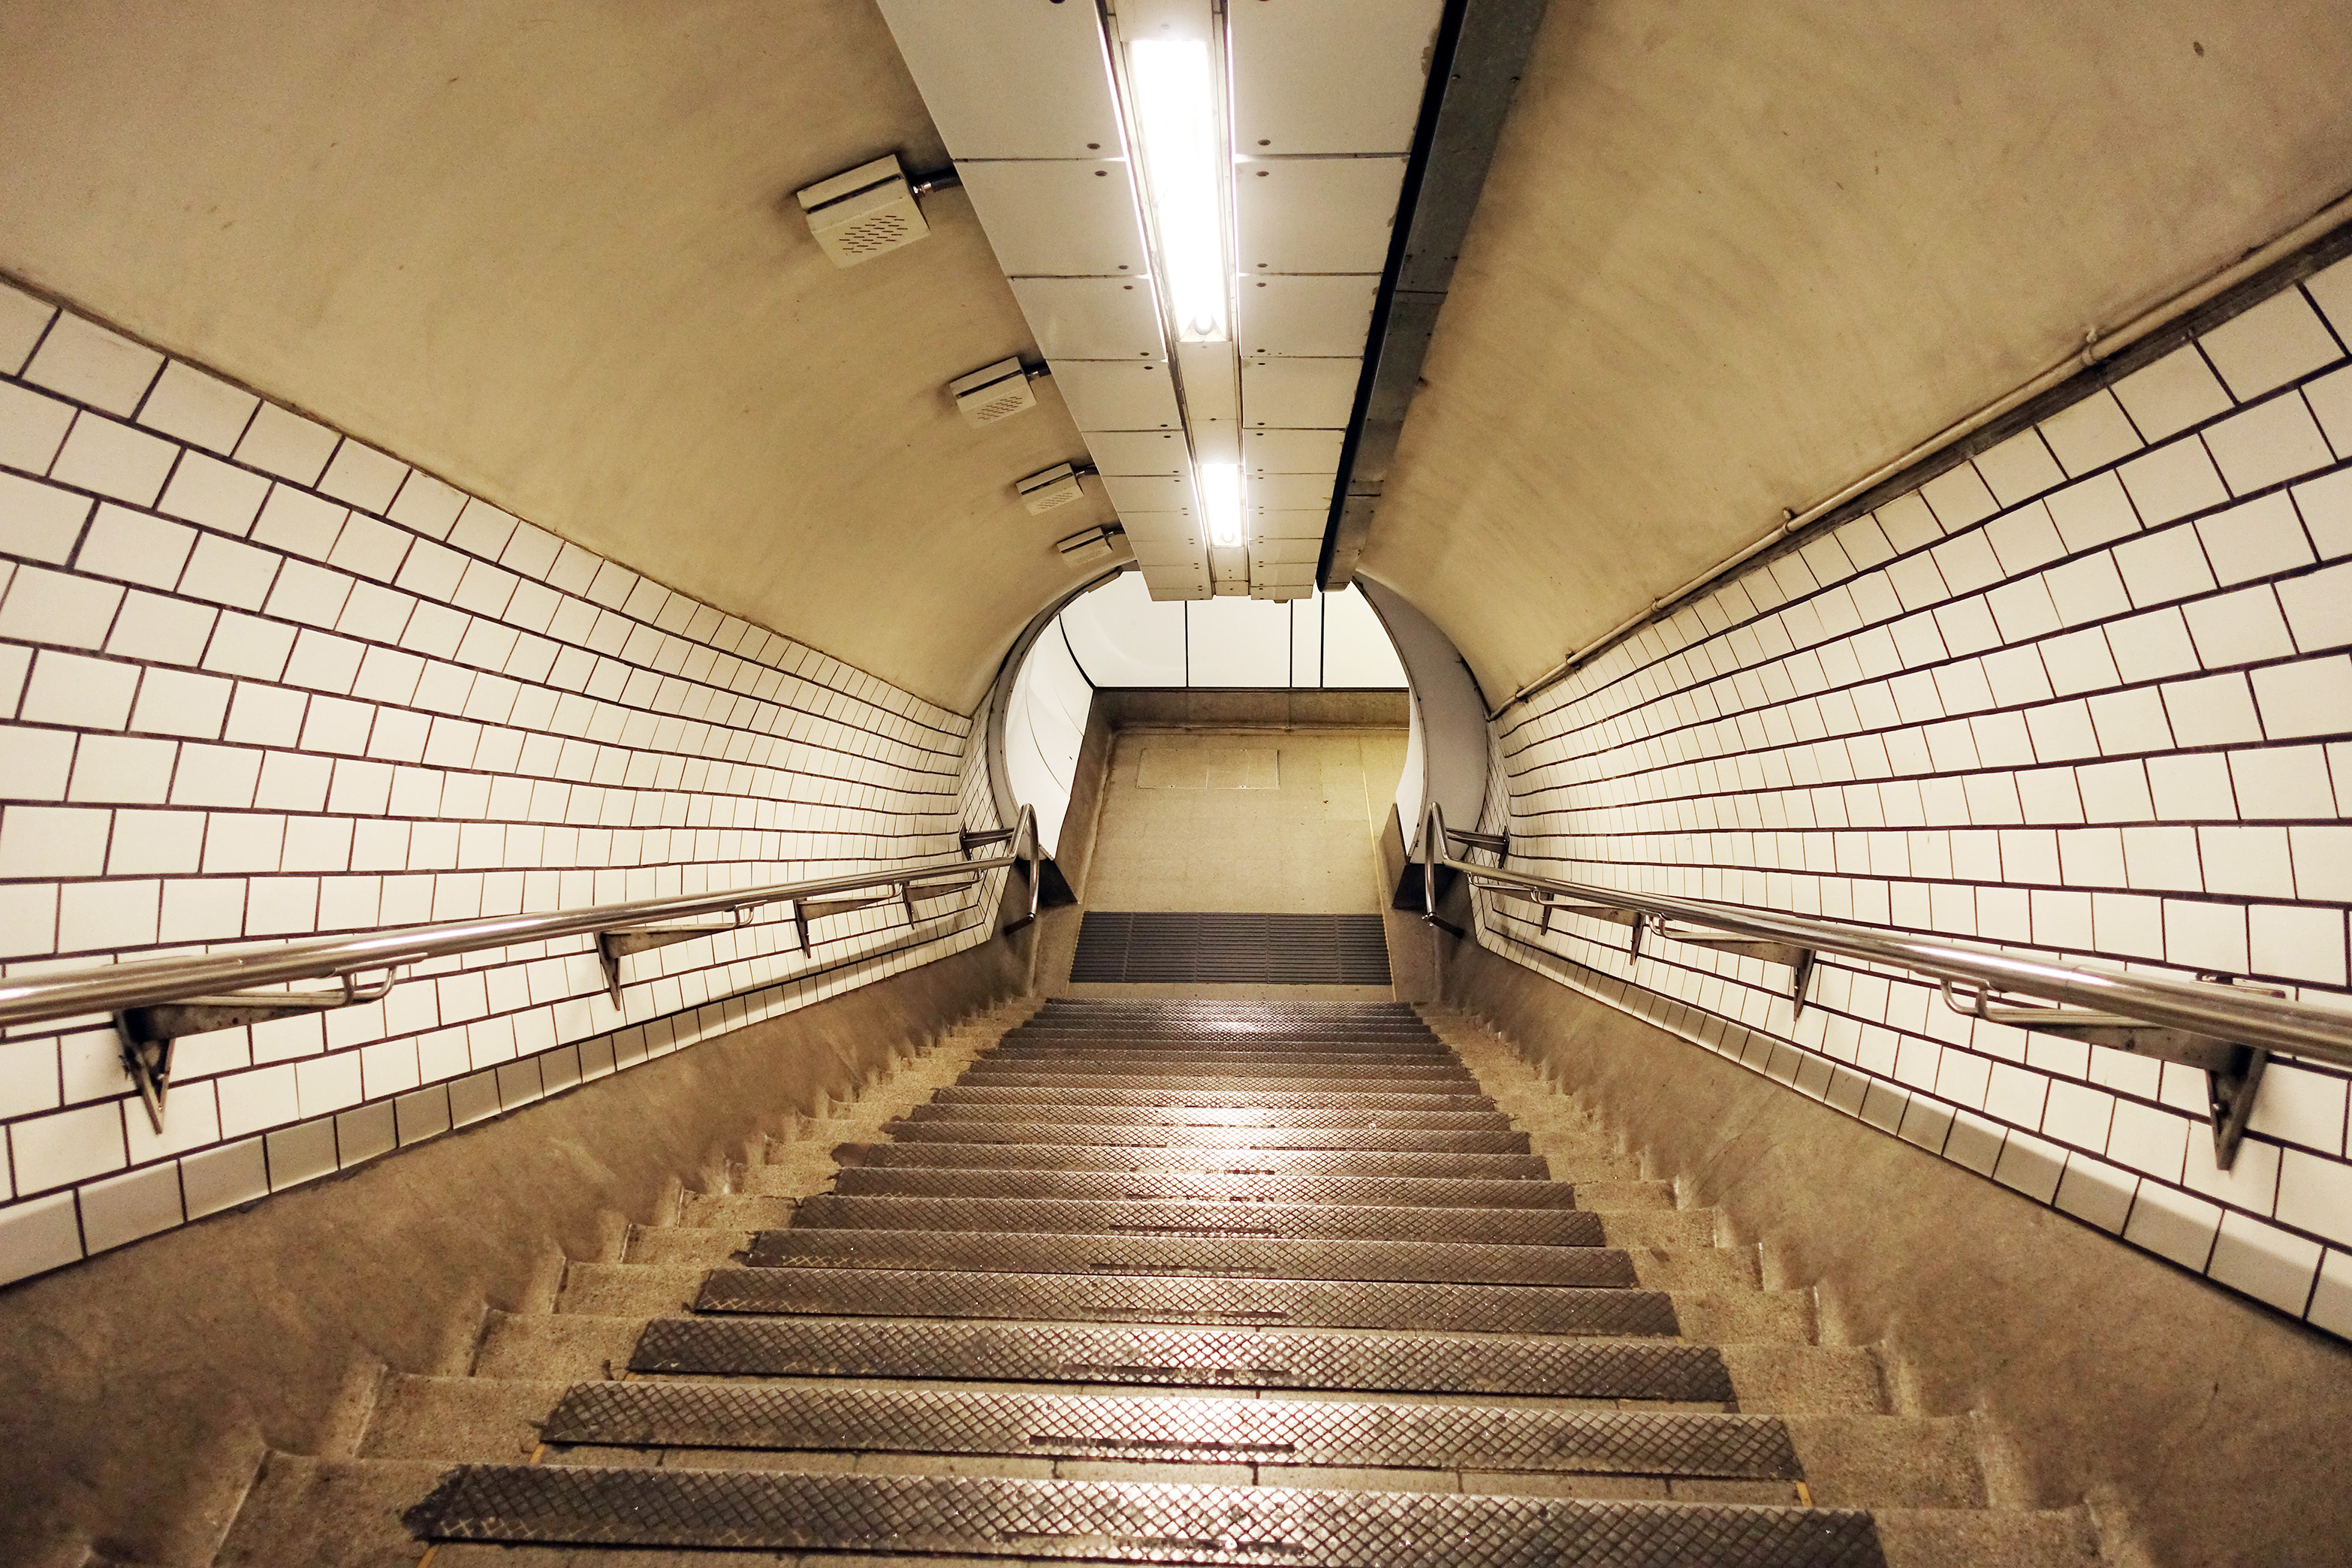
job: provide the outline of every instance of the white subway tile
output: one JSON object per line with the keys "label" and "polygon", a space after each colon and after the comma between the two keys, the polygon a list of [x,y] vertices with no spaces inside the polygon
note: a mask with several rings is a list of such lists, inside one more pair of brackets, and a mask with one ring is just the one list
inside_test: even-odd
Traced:
{"label": "white subway tile", "polygon": [[70,773],[76,737],[72,730],[28,728],[7,723],[0,726],[0,797],[26,801],[57,801],[64,798]]}
{"label": "white subway tile", "polygon": [[2135,1175],[2078,1152],[2068,1156],[2067,1166],[2053,1202],[2057,1208],[2114,1235],[2123,1232],[2137,1184]]}
{"label": "white subway tile", "polygon": [[2144,1181],[2140,1185],[2124,1235],[2128,1241],[2193,1271],[2204,1271],[2223,1212],[2218,1206],[2172,1188]]}
{"label": "white subway tile", "polygon": [[94,734],[83,736],[77,750],[69,798],[79,803],[161,804],[166,799],[177,749],[175,742]]}
{"label": "white subway tile", "polygon": [[263,753],[236,746],[184,745],[173,783],[172,803],[180,805],[246,807],[252,804],[257,782]]}
{"label": "white subway tile", "polygon": [[387,584],[393,580],[415,539],[411,533],[358,512],[348,513],[328,559],[330,564],[362,577]]}
{"label": "white subway tile", "polygon": [[2156,442],[2228,410],[2232,403],[2193,343],[2180,348],[2116,383],[2113,390],[2145,440]]}
{"label": "white subway tile", "polygon": [[276,872],[279,868],[286,820],[282,815],[250,812],[215,813],[208,817],[204,868],[207,874],[220,873]]}
{"label": "white subway tile", "polygon": [[2252,670],[2253,693],[2261,710],[2263,727],[2271,740],[2352,732],[2352,658],[2337,655]]}
{"label": "white subway tile", "polygon": [[2227,674],[2170,683],[2160,689],[2177,743],[2188,748],[2260,742],[2263,738],[2245,675]]}
{"label": "white subway tile", "polygon": [[352,756],[365,755],[368,734],[376,710],[371,704],[320,696],[312,699],[301,740],[306,750]]}
{"label": "white subway tile", "polygon": [[63,572],[27,565],[16,571],[0,605],[0,636],[29,642],[96,649],[104,645],[124,593],[121,587]]}
{"label": "white subway tile", "polygon": [[57,481],[143,506],[152,504],[161,491],[180,447],[128,426],[85,410],[77,418],[51,468],[51,477]]}
{"label": "white subway tile", "polygon": [[13,1124],[8,1130],[18,1192],[37,1193],[121,1169],[128,1163],[120,1102],[111,1100],[49,1113]]}
{"label": "white subway tile", "polygon": [[434,540],[445,539],[467,500],[466,495],[422,470],[411,469],[386,515],[389,519]]}
{"label": "white subway tile", "polygon": [[1952,532],[1993,514],[2001,508],[1974,466],[1965,460],[1927,482],[1919,492],[1945,532]]}
{"label": "white subway tile", "polygon": [[77,413],[72,405],[28,388],[0,383],[0,463],[37,475],[47,472]]}
{"label": "white subway tile", "polygon": [[2277,589],[2297,649],[2307,654],[2352,644],[2352,563],[2346,563],[2279,584]]}
{"label": "white subway tile", "polygon": [[68,1192],[21,1203],[0,1210],[0,1283],[11,1282],[79,1261],[83,1256],[74,1194]]}
{"label": "white subway tile", "polygon": [[2292,501],[2286,494],[2273,494],[2200,519],[2193,525],[2204,543],[2208,560],[2223,585],[2245,582],[2305,565],[2315,559]]}
{"label": "white subway tile", "polygon": [[238,460],[270,474],[305,485],[316,484],[339,438],[334,431],[271,403],[262,403],[235,452]]}
{"label": "white subway tile", "polygon": [[[116,879],[66,883],[59,889],[58,951],[68,952],[119,952],[154,944],[157,940],[161,884],[152,879]],[[103,1067],[101,1093],[121,1093],[126,1086],[121,1064],[121,1043],[100,1034],[89,1040]]]}
{"label": "white subway tile", "polygon": [[57,307],[0,280],[0,374],[16,375],[58,314]]}
{"label": "white subway tile", "polygon": [[488,561],[496,561],[512,538],[518,525],[517,518],[477,498],[468,500],[446,538],[451,545]]}
{"label": "white subway tile", "polygon": [[405,464],[347,438],[338,447],[317,487],[329,495],[381,516],[392,503],[408,471]]}
{"label": "white subway tile", "polygon": [[2320,746],[2278,746],[2232,752],[2227,755],[2240,813],[2250,819],[2308,819],[2336,816],[2326,754]]}
{"label": "white subway tile", "polygon": [[2318,1245],[2243,1214],[2233,1212],[2224,1214],[2207,1276],[2294,1316],[2301,1316],[2312,1290],[2322,1249]]}
{"label": "white subway tile", "polygon": [[109,503],[100,503],[74,559],[75,570],[170,591],[177,582],[197,538],[196,531],[184,525]]}
{"label": "white subway tile", "polygon": [[271,486],[265,477],[190,450],[183,456],[157,507],[168,514],[240,536],[249,531]]}
{"label": "white subway tile", "polygon": [[162,354],[65,310],[59,315],[22,374],[25,379],[72,399],[124,417],[131,416],[162,366]]}
{"label": "white subway tile", "polygon": [[2126,755],[2170,749],[2172,741],[2158,688],[2139,688],[2131,690],[2105,693],[2091,698],[2089,707],[2101,752],[2108,755]]}
{"label": "white subway tile", "polygon": [[295,1121],[299,1115],[296,1072],[292,1064],[280,1064],[232,1074],[215,1080],[224,1136],[236,1138]]}
{"label": "white subway tile", "polygon": [[299,632],[288,668],[288,680],[312,689],[341,695],[348,693],[356,680],[363,658],[369,650],[362,643],[313,628]]}
{"label": "white subway tile", "polygon": [[2352,456],[2352,367],[2334,372],[2300,388],[2301,394],[2317,421],[2330,447],[2338,458]]}
{"label": "white subway tile", "polygon": [[322,1117],[269,1132],[265,1139],[271,1191],[281,1191],[333,1173],[338,1168],[332,1117]]}
{"label": "white subway tile", "polygon": [[333,764],[329,759],[292,752],[274,751],[266,752],[252,804],[268,810],[315,812],[323,808]]}
{"label": "white subway tile", "polygon": [[165,883],[160,938],[165,944],[234,939],[243,934],[243,913],[246,888],[242,879],[201,878],[176,879]]}
{"label": "white subway tile", "polygon": [[125,810],[115,813],[106,871],[112,877],[194,872],[198,868],[204,823],[200,815],[164,810]]}
{"label": "white subway tile", "polygon": [[2101,552],[2049,570],[2042,577],[2063,624],[2071,627],[2126,612],[2133,607],[2117,570],[2116,552]]}
{"label": "white subway tile", "polygon": [[349,509],[280,483],[271,489],[248,534],[253,542],[315,562],[324,561],[331,552]]}
{"label": "white subway tile", "polygon": [[180,594],[251,611],[261,608],[283,560],[273,552],[207,533],[199,538],[179,585]]}
{"label": "white subway tile", "polygon": [[2253,973],[2340,987],[2347,984],[2347,955],[2344,912],[2337,909],[2256,904],[2249,907],[2250,961]]}
{"label": "white subway tile", "polygon": [[180,1163],[187,1214],[192,1220],[243,1205],[267,1195],[268,1189],[262,1139],[253,1138],[184,1157]]}
{"label": "white subway tile", "polygon": [[2216,584],[2195,528],[2174,527],[2146,534],[2117,545],[2111,553],[2134,605],[2142,608],[2211,590]]}
{"label": "white subway tile", "polygon": [[2233,395],[2242,402],[2343,357],[2333,337],[2298,289],[2286,289],[2200,335],[2200,343]]}
{"label": "white subway tile", "polygon": [[2155,816],[2164,822],[2230,821],[2238,816],[2226,760],[2221,753],[2199,752],[2150,757],[2147,762]]}
{"label": "white subway tile", "polygon": [[2303,397],[2290,393],[2245,410],[2208,428],[2203,434],[2208,448],[2232,493],[2242,494],[2329,466],[2334,458]]}
{"label": "white subway tile", "polygon": [[308,700],[302,692],[246,681],[237,686],[225,738],[247,744],[294,747],[298,742]]}
{"label": "white subway tile", "polygon": [[2276,826],[2232,826],[2213,825],[2195,829],[2207,871],[2206,888],[2210,891],[2291,899],[2294,893],[2286,828]]}
{"label": "white subway tile", "polygon": [[2274,592],[2267,585],[2244,589],[2189,604],[2185,614],[2201,661],[2210,668],[2292,656],[2296,649]]}
{"label": "white subway tile", "polygon": [[[248,936],[303,937],[317,931],[318,880],[310,877],[259,877],[248,881],[246,912],[246,931]],[[297,1024],[308,1042],[304,1049],[316,1048],[317,1019],[308,1017],[268,1026],[257,1026],[257,1060],[271,1059],[260,1050],[262,1030],[268,1028],[290,1029]],[[291,826],[301,826],[300,818]]]}
{"label": "white subway tile", "polygon": [[2193,969],[2239,974],[2249,972],[2247,921],[2242,906],[2170,899],[2164,900],[2165,957],[2168,963]]}
{"label": "white subway tile", "polygon": [[139,413],[139,423],[165,435],[225,456],[234,450],[258,405],[258,397],[175,360],[168,363]]}
{"label": "white subway tile", "polygon": [[30,722],[63,724],[98,730],[121,729],[126,722],[140,672],[138,666],[45,649],[37,654],[18,711],[20,718]]}
{"label": "white subway tile", "polygon": [[2230,498],[2202,443],[2192,436],[2177,439],[2122,466],[2118,472],[2143,524],[2151,527],[2221,503]]}
{"label": "white subway tile", "polygon": [[2196,646],[2191,642],[2188,624],[2179,609],[2168,608],[2112,622],[2103,629],[2118,677],[2127,684],[2191,672],[2200,668]]}
{"label": "white subway tile", "polygon": [[2165,956],[2163,931],[2164,904],[2157,898],[2117,892],[2095,891],[2092,895],[2094,930],[2099,950],[2103,954],[2133,957],[2161,958]]}
{"label": "white subway tile", "polygon": [[203,659],[203,668],[218,673],[274,681],[283,677],[295,637],[294,627],[228,611],[220,616]]}
{"label": "white subway tile", "polygon": [[2110,391],[2102,388],[2042,422],[2039,429],[2053,454],[2070,474],[2080,475],[2105,466],[2140,447],[2143,443]]}
{"label": "white subway tile", "polygon": [[2352,1254],[2330,1250],[2324,1258],[2306,1319],[2315,1327],[2342,1338],[2352,1339]]}
{"label": "white subway tile", "polygon": [[2347,1080],[2326,1073],[2305,1069],[2293,1063],[2280,1062],[2265,1072],[2249,1123],[2250,1130],[2266,1136],[2288,1141],[2332,1155],[2344,1152],[2347,1110]]}
{"label": "white subway tile", "polygon": [[0,551],[37,560],[63,563],[69,558],[93,505],[89,498],[35,480],[9,474],[0,474]]}
{"label": "white subway tile", "polygon": [[2117,1100],[2106,1151],[2108,1157],[2129,1168],[2176,1184],[2181,1180],[2189,1139],[2204,1131],[2180,1114],[2126,1099]]}

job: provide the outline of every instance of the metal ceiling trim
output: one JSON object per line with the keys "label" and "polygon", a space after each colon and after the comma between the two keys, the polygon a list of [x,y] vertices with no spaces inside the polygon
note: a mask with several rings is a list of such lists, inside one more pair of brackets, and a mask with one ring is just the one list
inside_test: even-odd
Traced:
{"label": "metal ceiling trim", "polygon": [[1432,335],[1502,130],[1549,0],[1450,0],[1441,21],[1428,88],[1400,202],[1400,217],[1376,300],[1363,373],[1349,421],[1317,572],[1317,583],[1327,592],[1339,592],[1352,584]]}

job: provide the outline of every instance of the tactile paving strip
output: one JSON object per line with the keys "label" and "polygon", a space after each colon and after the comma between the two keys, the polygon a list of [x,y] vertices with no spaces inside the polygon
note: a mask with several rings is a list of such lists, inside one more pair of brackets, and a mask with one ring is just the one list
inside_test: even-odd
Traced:
{"label": "tactile paving strip", "polygon": [[934,1121],[893,1121],[880,1129],[901,1143],[1135,1145],[1160,1148],[1199,1148],[1438,1152],[1471,1154],[1524,1154],[1530,1149],[1527,1132],[1504,1130],[1461,1131],[1346,1128],[1324,1130],[1298,1128],[1125,1126],[1087,1123],[1005,1122],[945,1119]]}
{"label": "tactile paving strip", "polygon": [[975,1172],[850,1166],[836,1173],[835,1194],[865,1196],[1026,1198],[1096,1202],[1181,1202],[1255,1205],[1350,1205],[1455,1210],[1486,1208],[1567,1209],[1576,1207],[1571,1184],[1528,1180],[1454,1180],[1402,1177],[1246,1177],[1205,1174],[1014,1171]]}
{"label": "tactile paving strip", "polygon": [[1045,1089],[960,1084],[937,1090],[929,1103],[942,1105],[1084,1105],[1127,1108],[1171,1107],[1289,1110],[1358,1109],[1396,1110],[1493,1110],[1495,1103],[1486,1095],[1432,1093],[1364,1093],[1349,1091],[1270,1094],[1249,1090],[1197,1090],[1186,1095],[1155,1089]]}
{"label": "tactile paving strip", "polygon": [[1030,1104],[1001,1105],[934,1102],[914,1106],[905,1120],[912,1121],[949,1121],[1089,1124],[1107,1126],[1211,1126],[1318,1130],[1370,1127],[1437,1131],[1499,1131],[1509,1129],[1509,1118],[1496,1110],[1385,1110],[1359,1108],[1300,1109],[1181,1106],[1128,1108],[1090,1105],[1067,1106]]}
{"label": "tactile paving strip", "polygon": [[855,1319],[662,1318],[647,1322],[629,1365],[637,1373],[709,1375],[920,1378],[962,1381],[1481,1394],[1728,1403],[1735,1394],[1720,1353],[1714,1346],[1601,1340],[1481,1338],[1435,1333],[1400,1337],[1202,1328],[1150,1328]]}
{"label": "tactile paving strip", "polygon": [[1704,1562],[1717,1568],[1883,1568],[1871,1516],[1849,1510],[1541,1500],[1486,1496],[943,1477],[468,1465],[454,1470],[404,1521],[419,1539],[677,1547],[960,1553],[1031,1559],[1291,1565],[1300,1568],[1549,1568],[1570,1563],[1595,1568],[1654,1568]]}
{"label": "tactile paving strip", "polygon": [[1241,1279],[1192,1276],[1103,1276],[810,1268],[717,1269],[707,1276],[694,1308],[711,1312],[1065,1321],[1192,1323],[1635,1337],[1674,1335],[1680,1331],[1670,1297],[1661,1292],[1620,1289]]}
{"label": "tactile paving strip", "polygon": [[1599,1215],[1568,1207],[1475,1210],[1297,1204],[1094,1202],[1006,1197],[922,1197],[823,1194],[803,1200],[792,1217],[791,1229],[894,1229],[1058,1234],[1227,1236],[1339,1240],[1501,1244],[1526,1247],[1603,1247],[1607,1243]]}
{"label": "tactile paving strip", "polygon": [[1062,1275],[1211,1276],[1237,1279],[1339,1280],[1629,1288],[1638,1283],[1632,1262],[1623,1251],[1595,1246],[1520,1246],[1413,1241],[1305,1239],[1241,1236],[1039,1234],[1023,1232],[794,1228],[757,1232],[746,1259],[752,1268],[862,1268]]}
{"label": "tactile paving strip", "polygon": [[1542,1156],[1181,1147],[1150,1148],[1134,1145],[1078,1145],[891,1142],[839,1144],[831,1152],[841,1166],[852,1167],[1133,1173],[1188,1173],[1280,1177],[1360,1177],[1549,1180],[1550,1169]]}
{"label": "tactile paving strip", "polygon": [[1479,1406],[1195,1397],[740,1386],[717,1384],[604,1381],[573,1384],[541,1430],[546,1442],[578,1445],[1067,1457],[1216,1462],[1763,1479],[1801,1479],[1802,1473],[1783,1423],[1775,1417],[1708,1414],[1531,1411]]}

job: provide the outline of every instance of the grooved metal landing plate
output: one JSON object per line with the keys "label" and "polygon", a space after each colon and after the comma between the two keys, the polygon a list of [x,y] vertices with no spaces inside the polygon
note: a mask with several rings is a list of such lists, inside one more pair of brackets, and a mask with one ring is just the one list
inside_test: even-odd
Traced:
{"label": "grooved metal landing plate", "polygon": [[1378,1128],[1441,1131],[1508,1131],[1509,1118],[1494,1110],[1370,1110],[1359,1107],[1316,1109],[1181,1106],[1128,1108],[1094,1105],[933,1103],[914,1106],[905,1120],[912,1121],[989,1121],[1146,1127],[1236,1127],[1307,1130]]}
{"label": "grooved metal landing plate", "polygon": [[1481,1496],[939,1477],[467,1465],[452,1471],[404,1521],[418,1539],[683,1547],[885,1551],[1113,1562],[1285,1564],[1306,1568],[1654,1568],[1703,1562],[1722,1568],[1883,1568],[1871,1516],[1849,1510],[1558,1500]]}
{"label": "grooved metal landing plate", "polygon": [[1072,983],[1161,983],[1388,985],[1391,980],[1383,918],[1378,914],[1293,914],[1088,910],[1084,915],[1070,974]]}
{"label": "grooved metal landing plate", "polygon": [[834,1185],[836,1194],[946,1198],[971,1196],[1101,1202],[1186,1202],[1231,1204],[1245,1207],[1262,1205],[1353,1205],[1454,1210],[1489,1208],[1545,1210],[1575,1208],[1572,1184],[1534,1180],[1482,1181],[1400,1177],[1244,1177],[1226,1175],[1081,1172],[973,1172],[854,1167],[838,1171]]}
{"label": "grooved metal landing plate", "polygon": [[1022,1232],[794,1228],[756,1232],[747,1258],[751,1267],[918,1269],[1050,1275],[1208,1276],[1220,1278],[1632,1288],[1638,1279],[1629,1257],[1621,1250],[1594,1246],[1520,1246],[1433,1242],[1270,1238],[1243,1236],[1039,1234]]}
{"label": "grooved metal landing plate", "polygon": [[1006,1170],[1049,1172],[1182,1173],[1282,1177],[1359,1177],[1549,1180],[1549,1169],[1543,1156],[1210,1148],[1147,1148],[1130,1145],[984,1144],[980,1143],[842,1143],[831,1152],[844,1167]]}
{"label": "grooved metal landing plate", "polygon": [[1126,1108],[1172,1107],[1290,1110],[1357,1109],[1395,1110],[1493,1110],[1494,1102],[1485,1095],[1433,1093],[1363,1093],[1346,1091],[1272,1094],[1252,1090],[1205,1090],[1185,1095],[1155,1089],[1041,1089],[960,1083],[937,1091],[929,1103],[940,1105],[1083,1105]]}
{"label": "grooved metal landing plate", "polygon": [[924,1197],[824,1194],[803,1200],[791,1219],[793,1232],[813,1229],[894,1229],[1056,1234],[1255,1237],[1271,1238],[1502,1244],[1510,1246],[1598,1247],[1606,1245],[1601,1220],[1594,1214],[1568,1207],[1475,1210],[1295,1204],[1095,1202],[986,1196]]}
{"label": "grooved metal landing plate", "polygon": [[1598,1340],[1475,1338],[1439,1333],[1396,1337],[1200,1328],[1138,1328],[858,1319],[664,1318],[647,1322],[629,1365],[638,1373],[714,1375],[928,1378],[975,1381],[1513,1395],[1728,1403],[1735,1394],[1721,1356],[1714,1346]]}
{"label": "grooved metal landing plate", "polygon": [[694,1305],[698,1310],[735,1313],[1117,1322],[1196,1323],[1631,1337],[1675,1335],[1679,1331],[1671,1300],[1665,1293],[1624,1289],[1265,1279],[1183,1276],[1090,1276],[860,1268],[721,1268],[709,1274]]}
{"label": "grooved metal landing plate", "polygon": [[1528,1411],[1479,1406],[1192,1397],[742,1386],[714,1384],[604,1381],[572,1385],[541,1433],[548,1443],[604,1446],[1066,1457],[1213,1462],[1767,1479],[1801,1479],[1802,1473],[1784,1425],[1775,1417],[1711,1414]]}
{"label": "grooved metal landing plate", "polygon": [[1122,1145],[1152,1147],[1440,1152],[1467,1154],[1511,1154],[1529,1152],[1528,1133],[1511,1131],[1452,1131],[1351,1128],[1330,1129],[1119,1126],[1088,1123],[1011,1122],[942,1119],[935,1121],[893,1121],[880,1129],[900,1143]]}

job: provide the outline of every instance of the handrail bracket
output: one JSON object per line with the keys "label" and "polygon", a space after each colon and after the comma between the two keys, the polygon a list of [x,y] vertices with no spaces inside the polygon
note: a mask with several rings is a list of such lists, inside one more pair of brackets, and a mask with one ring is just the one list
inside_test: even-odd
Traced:
{"label": "handrail bracket", "polygon": [[224,994],[125,1008],[112,1014],[124,1069],[136,1088],[153,1131],[162,1133],[175,1044],[178,1038],[383,999],[397,982],[397,971],[387,971],[379,984],[361,987],[350,975],[333,991]]}

